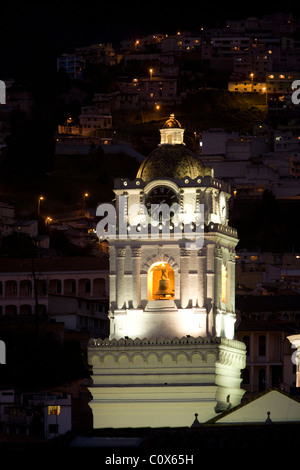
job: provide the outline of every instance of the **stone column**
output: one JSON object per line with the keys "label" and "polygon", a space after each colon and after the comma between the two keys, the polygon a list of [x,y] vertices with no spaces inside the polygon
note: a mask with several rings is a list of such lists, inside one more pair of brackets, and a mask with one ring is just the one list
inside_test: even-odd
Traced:
{"label": "stone column", "polygon": [[136,248],[131,248],[132,266],[132,298],[133,308],[139,308],[141,303],[141,282],[140,271],[141,251],[141,247],[134,247]]}
{"label": "stone column", "polygon": [[214,244],[209,244],[207,247],[207,258],[206,256],[207,261],[206,284],[206,296],[207,318],[207,335],[214,335],[215,329],[214,312],[215,290],[215,275],[214,268],[215,270],[214,260],[214,256],[215,248]]}
{"label": "stone column", "polygon": [[230,252],[227,264],[227,278],[226,307],[227,311],[234,313],[235,311],[235,253]]}
{"label": "stone column", "polygon": [[221,248],[216,248],[215,251],[215,302],[214,302],[216,307],[221,309],[222,307],[222,252]]}
{"label": "stone column", "polygon": [[296,349],[292,355],[292,358],[291,358],[293,362],[296,366],[296,387],[300,387],[300,334],[295,334],[297,335],[292,335],[287,337],[287,338],[290,342],[291,343],[293,348],[297,348]]}
{"label": "stone column", "polygon": [[117,308],[121,310],[124,306],[125,300],[125,282],[124,271],[125,255],[126,249],[123,247],[118,247],[120,248],[116,248],[116,296]]}
{"label": "stone column", "polygon": [[189,250],[185,248],[180,248],[180,292],[181,308],[187,308],[189,301],[189,262],[190,250]]}
{"label": "stone column", "polygon": [[200,307],[201,308],[205,306],[205,250],[203,247],[200,251],[199,249],[197,253],[198,263],[198,307]]}

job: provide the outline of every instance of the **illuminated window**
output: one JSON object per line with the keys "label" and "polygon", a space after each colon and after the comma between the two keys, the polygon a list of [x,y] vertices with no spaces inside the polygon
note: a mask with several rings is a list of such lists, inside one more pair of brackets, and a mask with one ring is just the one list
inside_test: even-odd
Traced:
{"label": "illuminated window", "polygon": [[48,415],[57,415],[57,417],[60,413],[60,406],[56,405],[52,405],[48,406]]}
{"label": "illuminated window", "polygon": [[222,264],[221,280],[222,294],[221,292],[222,298],[222,303],[225,303],[226,301],[226,297],[227,279],[227,272],[226,267]]}
{"label": "illuminated window", "polygon": [[148,272],[148,300],[157,300],[164,299],[162,300],[170,299],[174,299],[174,271],[171,266],[167,263],[162,262],[158,262],[153,264],[150,268]]}

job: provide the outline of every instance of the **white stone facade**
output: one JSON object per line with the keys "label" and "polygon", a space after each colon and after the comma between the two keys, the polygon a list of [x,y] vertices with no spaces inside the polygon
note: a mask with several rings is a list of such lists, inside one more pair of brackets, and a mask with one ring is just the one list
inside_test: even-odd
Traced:
{"label": "white stone facade", "polygon": [[[234,340],[235,306],[235,248],[238,240],[236,231],[228,225],[228,200],[231,196],[228,184],[214,178],[212,173],[191,155],[182,142],[176,143],[184,131],[172,115],[166,126],[166,132],[161,131],[161,145],[149,160],[143,163],[136,179],[132,181],[126,179],[115,181],[116,207],[115,230],[109,230],[110,258],[110,298],[109,302],[110,336],[107,340],[92,340],[89,347],[89,362],[93,367],[92,408],[95,428],[116,427],[134,427],[189,426],[196,412],[201,422],[212,418],[220,411],[239,404],[244,393],[241,389],[241,371],[245,366],[245,344]],[[160,215],[156,208],[169,205],[175,210]],[[157,165],[164,174],[157,175]]]}
{"label": "white stone facade", "polygon": [[[119,339],[125,335],[135,338],[163,334],[167,336],[181,336],[189,334],[196,337],[200,335],[222,336],[234,338],[235,306],[235,247],[238,241],[236,231],[228,225],[228,207],[229,190],[226,184],[207,176],[196,181],[188,179],[184,182],[175,182],[170,179],[164,179],[153,181],[136,191],[136,182],[122,181],[120,186],[126,182],[126,189],[116,188],[117,198],[126,197],[126,218],[130,219],[128,208],[144,202],[153,188],[162,186],[173,189],[178,195],[181,206],[191,208],[187,215],[182,212],[182,217],[189,216],[188,223],[194,223],[198,205],[202,204],[204,223],[207,228],[202,234],[193,232],[167,235],[160,232],[154,240],[151,232],[123,237],[119,236],[110,242],[110,302],[111,338]],[[175,281],[174,300],[149,300],[148,289],[148,279],[151,266],[159,262],[166,263],[173,268]],[[135,224],[141,223],[142,216],[136,215]],[[200,249],[190,244],[198,240]],[[220,211],[225,207],[225,215]]]}
{"label": "white stone facade", "polygon": [[200,422],[204,422],[216,416],[216,412],[220,412],[229,407],[239,404],[244,392],[240,388],[240,369],[245,368],[245,353],[244,344],[235,340],[203,338],[190,338],[184,337],[169,339],[141,339],[101,340],[92,340],[89,349],[89,360],[93,367],[93,385],[91,389],[93,400],[90,405],[93,410],[94,428],[158,427],[172,427],[191,426],[195,412]]}

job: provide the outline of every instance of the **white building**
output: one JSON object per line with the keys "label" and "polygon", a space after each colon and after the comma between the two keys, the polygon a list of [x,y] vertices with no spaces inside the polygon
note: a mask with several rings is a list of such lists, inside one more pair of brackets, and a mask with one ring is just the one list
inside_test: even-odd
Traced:
{"label": "white building", "polygon": [[66,70],[66,73],[73,79],[78,79],[82,78],[84,70],[85,70],[85,60],[81,57],[75,54],[62,54],[62,56],[58,57],[57,60],[57,71],[58,71],[62,69]]}
{"label": "white building", "polygon": [[102,331],[102,335],[106,330],[104,322],[107,315],[108,285],[108,265],[106,256],[101,257],[81,257],[24,259],[2,258],[0,278],[0,316],[34,315],[38,311],[40,315],[50,314],[50,318],[65,322],[66,329]]}
{"label": "white building", "polygon": [[241,371],[245,366],[245,344],[234,339],[235,310],[235,247],[238,241],[236,231],[228,225],[228,200],[231,196],[228,184],[214,178],[213,169],[202,164],[197,156],[187,149],[184,143],[184,130],[172,114],[161,130],[161,143],[141,164],[135,180],[117,180],[115,186],[118,232],[112,225],[106,235],[110,243],[110,337],[105,340],[92,339],[88,351],[89,361],[93,368],[93,385],[90,389],[93,398],[91,402],[95,428],[116,427],[141,427],[188,426],[192,415],[197,412],[201,421],[207,421],[220,411],[239,404],[244,393],[241,387]]}
{"label": "white building", "polygon": [[0,391],[0,428],[2,435],[9,435],[32,436],[35,438],[39,438],[48,440],[64,434],[72,429],[72,403],[71,394],[36,392],[38,393],[23,393],[18,397],[14,389],[4,389]]}

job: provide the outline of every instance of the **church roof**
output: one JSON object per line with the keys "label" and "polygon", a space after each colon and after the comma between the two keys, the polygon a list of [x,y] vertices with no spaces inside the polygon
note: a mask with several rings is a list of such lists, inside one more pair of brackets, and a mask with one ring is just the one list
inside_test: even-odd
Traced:
{"label": "church roof", "polygon": [[247,424],[275,422],[279,423],[282,422],[300,422],[300,404],[298,396],[293,396],[282,390],[275,387],[273,387],[257,394],[240,404],[221,413],[204,424],[213,424],[217,423],[222,424]]}
{"label": "church roof", "polygon": [[137,178],[141,178],[143,181],[148,182],[156,178],[164,177],[168,177],[179,180],[188,177],[194,179],[199,176],[204,176],[208,175],[212,176],[212,168],[204,166],[201,162],[200,159],[183,144],[164,144],[159,146],[144,160],[139,169],[137,174]]}

